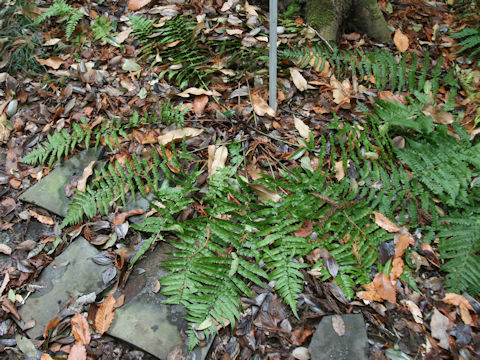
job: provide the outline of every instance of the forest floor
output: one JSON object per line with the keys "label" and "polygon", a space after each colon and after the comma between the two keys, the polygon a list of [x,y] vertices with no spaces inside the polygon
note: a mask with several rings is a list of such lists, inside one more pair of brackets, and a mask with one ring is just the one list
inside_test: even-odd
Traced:
{"label": "forest floor", "polygon": [[[331,315],[362,314],[367,327],[369,359],[480,359],[480,271],[479,267],[453,268],[452,246],[442,245],[456,236],[444,228],[464,216],[469,261],[479,261],[478,188],[480,161],[476,137],[480,118],[480,73],[477,60],[468,57],[452,34],[478,25],[480,16],[473,2],[455,5],[453,1],[378,1],[392,30],[392,42],[382,45],[357,33],[344,33],[334,54],[297,13],[279,18],[278,109],[268,107],[268,16],[264,11],[244,1],[78,1],[38,23],[33,22],[52,2],[3,1],[0,22],[0,254],[0,357],[8,359],[149,359],[154,357],[108,334],[112,320],[126,298],[115,294],[133,273],[129,263],[149,257],[160,238],[175,244],[176,234],[188,234],[203,225],[202,240],[189,242],[191,249],[177,248],[186,264],[211,251],[224,275],[202,266],[195,286],[215,286],[206,279],[209,271],[223,281],[240,278],[251,289],[240,292],[237,309],[223,308],[221,317],[211,313],[201,321],[194,305],[186,308],[195,329],[182,338],[205,343],[201,330],[218,328],[207,359],[321,359],[320,354],[307,354],[309,345],[321,318]],[[103,149],[100,163],[128,165],[134,154],[142,158],[139,190],[142,195],[155,194],[154,208],[123,208],[124,188],[106,200],[106,213],[97,202],[93,213],[80,203],[79,217],[61,207],[55,214],[18,198],[50,175],[56,161],[74,156],[94,143]],[[86,293],[75,292],[40,332],[41,340],[23,337],[34,324],[21,319],[22,309],[34,295],[40,274],[81,236],[102,252],[95,260],[114,269],[94,297],[72,312],[62,311]],[[160,158],[164,172],[179,175],[195,174],[193,194],[170,195],[148,176]],[[70,202],[75,193],[91,189],[109,176],[92,161],[69,179],[60,197]],[[289,241],[300,245],[281,254],[296,270],[282,290],[282,274],[274,274],[280,260],[268,262],[277,248],[274,231],[246,229],[265,222]],[[452,172],[422,159],[447,158],[459,143],[466,146]],[[241,223],[246,233],[223,245],[218,224],[222,221],[233,229]],[[150,230],[132,220],[139,215],[155,219],[165,218],[160,233],[145,237]],[[267,252],[250,253],[248,238],[253,235]],[[154,281],[154,291],[167,295],[172,283]],[[441,153],[413,158],[414,148],[420,154],[425,144],[435,146],[426,151]],[[153,20],[150,25],[145,21],[132,25],[132,14]],[[281,210],[292,215],[268,223],[268,214],[281,216]],[[187,355],[171,350],[168,359],[182,359]],[[344,54],[357,54],[359,60],[345,60]],[[40,146],[43,152],[25,157]],[[346,332],[337,322],[336,333]],[[193,283],[175,288],[178,293]],[[166,203],[159,202],[164,191]],[[252,270],[257,261],[261,270]]]}

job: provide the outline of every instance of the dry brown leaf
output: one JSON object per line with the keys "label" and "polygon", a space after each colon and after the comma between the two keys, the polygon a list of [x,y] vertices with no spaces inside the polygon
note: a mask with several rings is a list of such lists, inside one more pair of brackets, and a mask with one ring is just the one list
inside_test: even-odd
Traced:
{"label": "dry brown leaf", "polygon": [[370,301],[381,302],[383,301],[383,297],[382,299],[375,290],[368,290],[366,291],[359,291],[356,293],[357,297],[363,300]]}
{"label": "dry brown leaf", "polygon": [[216,149],[215,150],[215,145],[210,145],[208,148],[208,156],[209,154],[208,163],[208,174],[211,175],[215,174],[219,168],[224,168],[225,166],[226,160],[228,156],[228,151],[227,147],[223,145]]}
{"label": "dry brown leaf", "polygon": [[134,29],[130,28],[129,29],[122,31],[116,35],[115,40],[118,44],[120,44],[124,42],[129,36],[130,34],[133,30]]}
{"label": "dry brown leaf", "polygon": [[56,327],[59,323],[59,319],[60,318],[56,317],[52,319],[47,323],[47,324],[44,330],[43,334],[43,338],[45,339],[47,338],[50,331],[51,330]]}
{"label": "dry brown leaf", "polygon": [[420,309],[413,301],[409,300],[401,300],[401,303],[406,305],[413,317],[415,322],[419,324],[423,324],[423,315]]}
{"label": "dry brown leaf", "polygon": [[42,223],[46,225],[53,225],[55,224],[54,220],[50,217],[48,216],[42,215],[32,210],[28,210],[29,214],[33,217],[37,219],[40,223]]}
{"label": "dry brown leaf", "polygon": [[344,336],[345,334],[345,324],[343,318],[339,315],[333,315],[332,318],[332,326],[334,330],[337,334],[339,336]]}
{"label": "dry brown leaf", "polygon": [[84,345],[77,342],[77,343],[74,344],[70,350],[67,360],[86,360],[87,358],[87,354]]}
{"label": "dry brown leaf", "polygon": [[391,233],[397,232],[401,229],[382,214],[374,211],[375,212],[371,212],[375,215],[375,223],[382,228],[387,231]]}
{"label": "dry brown leaf", "polygon": [[435,123],[446,125],[453,123],[454,121],[453,115],[448,112],[435,108],[434,106],[430,104],[426,104],[422,110],[422,111],[425,115],[430,116],[432,117]]}
{"label": "dry brown leaf", "polygon": [[342,180],[345,176],[345,172],[343,164],[343,160],[341,160],[336,162],[335,163],[335,176],[338,181]]}
{"label": "dry brown leaf", "polygon": [[441,300],[445,303],[457,306],[460,308],[460,314],[463,322],[468,325],[475,326],[472,318],[468,310],[473,310],[472,306],[466,298],[461,295],[453,293],[446,293],[444,298]]}
{"label": "dry brown leaf", "polygon": [[250,5],[246,0],[244,8],[247,14],[249,14],[251,16],[258,16],[258,13],[256,11],[257,7]]}
{"label": "dry brown leaf", "polygon": [[349,103],[350,101],[350,96],[352,91],[352,87],[350,82],[347,78],[341,82],[340,82],[332,75],[330,79],[330,84],[333,89],[332,92],[334,102],[339,105],[345,103]]}
{"label": "dry brown leaf", "polygon": [[409,45],[409,41],[408,36],[404,35],[400,29],[397,29],[394,35],[393,41],[397,48],[400,52],[404,52],[408,49]]}
{"label": "dry brown leaf", "polygon": [[308,219],[306,219],[303,223],[301,228],[298,230],[294,232],[295,236],[306,238],[310,236],[312,234],[313,230],[313,226],[312,222]]}
{"label": "dry brown leaf", "polygon": [[42,65],[47,66],[54,69],[54,70],[58,70],[61,65],[66,61],[59,57],[52,57],[48,59],[42,59],[36,56],[35,55],[35,59]]}
{"label": "dry brown leaf", "polygon": [[135,209],[133,209],[125,212],[119,213],[116,214],[113,222],[112,225],[114,225],[114,226],[123,224],[128,217],[136,215],[140,215],[144,213],[144,210],[139,208]]}
{"label": "dry brown leaf", "polygon": [[208,103],[209,99],[207,95],[197,95],[199,96],[195,96],[193,103],[193,110],[196,115],[199,116],[203,115],[205,108]]}
{"label": "dry brown leaf", "polygon": [[280,201],[282,198],[278,193],[269,189],[265,186],[262,184],[249,184],[249,185],[258,195],[260,199],[265,200],[270,200],[276,202]]}
{"label": "dry brown leaf", "polygon": [[88,345],[91,340],[91,336],[90,332],[89,325],[86,318],[77,312],[71,319],[71,330],[77,342],[83,345]]}
{"label": "dry brown leaf", "polygon": [[158,136],[157,140],[158,140],[159,144],[164,145],[165,145],[173,141],[177,141],[181,140],[185,137],[188,138],[197,136],[203,132],[203,129],[200,129],[190,128],[187,127],[182,129],[173,130],[165,134]]}
{"label": "dry brown leaf", "polygon": [[375,289],[378,295],[383,299],[393,303],[396,303],[396,291],[391,282],[389,278],[388,278],[383,272],[376,275],[373,282],[375,286]]}
{"label": "dry brown leaf", "polygon": [[402,257],[405,251],[409,246],[410,245],[414,245],[415,243],[413,236],[410,233],[406,232],[404,233],[399,235],[397,240],[395,243],[395,252],[394,257]]}
{"label": "dry brown leaf", "polygon": [[294,124],[301,137],[302,137],[308,141],[310,140],[310,129],[303,121],[299,119],[295,116],[293,116],[294,120]]}
{"label": "dry brown leaf", "polygon": [[183,97],[188,97],[191,95],[196,95],[196,96],[200,95],[217,96],[221,96],[221,94],[214,90],[208,90],[197,88],[191,87],[176,95]]}
{"label": "dry brown leaf", "polygon": [[307,90],[308,86],[307,82],[306,80],[298,70],[299,69],[293,68],[291,68],[290,71],[292,78],[294,84],[297,89],[303,92],[303,91]]}
{"label": "dry brown leaf", "polygon": [[133,11],[137,11],[151,2],[151,0],[129,0],[128,3],[128,9]]}
{"label": "dry brown leaf", "polygon": [[271,117],[275,117],[275,113],[274,109],[271,108],[263,98],[257,95],[252,93],[251,96],[253,108],[255,112],[258,116],[263,116],[267,115]]}
{"label": "dry brown leaf", "polygon": [[114,305],[114,309],[116,309],[123,306],[125,301],[125,295],[123,294],[119,296],[116,300]]}
{"label": "dry brown leaf", "polygon": [[384,100],[391,100],[403,103],[404,104],[408,104],[408,101],[404,95],[399,94],[395,94],[390,91],[382,91],[378,94],[378,98]]}
{"label": "dry brown leaf", "polygon": [[93,173],[93,168],[96,164],[96,160],[90,162],[83,172],[82,175],[78,181],[77,186],[77,190],[84,192],[86,191],[86,186],[88,179]]}
{"label": "dry brown leaf", "polygon": [[116,302],[112,294],[110,294],[99,307],[96,314],[95,319],[94,325],[97,332],[102,335],[104,333],[108,330],[114,318],[114,313],[113,311],[115,303]]}
{"label": "dry brown leaf", "polygon": [[45,353],[44,352],[41,356],[40,360],[53,360],[51,356],[49,354]]}
{"label": "dry brown leaf", "polygon": [[0,114],[0,142],[6,142],[8,139],[10,135],[10,131],[6,125],[7,117],[5,113],[1,113],[3,114]]}
{"label": "dry brown leaf", "polygon": [[393,281],[398,278],[400,277],[404,270],[405,266],[403,259],[398,257],[399,258],[394,258],[393,262],[392,263],[392,269],[390,273],[390,280]]}

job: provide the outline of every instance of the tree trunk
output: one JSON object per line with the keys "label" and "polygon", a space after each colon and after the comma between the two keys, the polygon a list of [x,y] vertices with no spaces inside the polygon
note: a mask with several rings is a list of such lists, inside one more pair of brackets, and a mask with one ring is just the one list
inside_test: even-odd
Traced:
{"label": "tree trunk", "polygon": [[385,20],[376,0],[306,0],[306,17],[307,23],[319,32],[325,39],[333,41],[338,41],[341,35],[342,24],[353,30],[363,33],[382,42],[387,42],[389,39],[389,31]]}

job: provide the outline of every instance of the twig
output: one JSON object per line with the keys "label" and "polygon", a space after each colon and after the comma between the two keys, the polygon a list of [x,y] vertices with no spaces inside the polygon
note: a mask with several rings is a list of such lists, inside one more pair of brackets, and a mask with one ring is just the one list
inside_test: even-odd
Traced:
{"label": "twig", "polygon": [[323,36],[318,33],[318,31],[311,27],[312,26],[306,25],[309,29],[314,31],[319,38],[326,43],[327,47],[333,52],[334,52],[334,50],[332,46],[330,44]]}
{"label": "twig", "polygon": [[202,246],[194,252],[194,253],[187,257],[187,259],[188,259],[196,255],[205,248],[208,242],[209,242],[210,236],[210,230],[207,226],[206,229],[207,236],[206,239]]}

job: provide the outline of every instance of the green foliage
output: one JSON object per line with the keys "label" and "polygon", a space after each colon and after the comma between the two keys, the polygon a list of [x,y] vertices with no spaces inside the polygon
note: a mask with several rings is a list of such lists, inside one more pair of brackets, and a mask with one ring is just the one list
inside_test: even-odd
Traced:
{"label": "green foliage", "polygon": [[[429,51],[424,52],[423,63],[419,64],[417,56],[413,53],[411,63],[407,66],[407,58],[409,54],[405,52],[399,60],[389,51],[377,48],[373,51],[354,50],[342,50],[334,47],[333,52],[325,46],[316,44],[310,47],[304,46],[297,48],[287,48],[279,51],[279,56],[286,59],[293,59],[297,61],[298,66],[303,67],[310,65],[319,72],[323,70],[327,60],[335,71],[336,78],[341,79],[356,77],[361,84],[369,85],[372,75],[375,80],[374,86],[380,91],[388,88],[392,91],[403,91],[406,85],[409,91],[424,91],[425,86],[430,87],[434,97],[438,91],[441,84],[450,87],[458,87],[458,83],[453,77],[453,70],[447,74],[442,74],[441,58],[437,60],[430,76],[429,74],[430,66]],[[407,85],[405,79],[409,79]]]}
{"label": "green foliage", "polygon": [[97,18],[92,26],[92,32],[94,36],[94,41],[102,40],[103,43],[109,43],[113,45],[117,45],[114,39],[115,34],[113,32],[116,27],[116,23],[111,21],[108,16],[105,15],[97,17]]}
{"label": "green foliage", "polygon": [[475,27],[468,27],[458,32],[451,35],[452,38],[457,39],[463,39],[458,45],[462,48],[456,53],[471,51],[469,55],[473,58],[480,56],[480,26]]}
{"label": "green foliage", "polygon": [[54,0],[54,3],[47,9],[36,19],[36,23],[39,24],[52,17],[65,17],[67,22],[66,26],[66,30],[65,34],[67,39],[69,39],[74,31],[78,22],[83,18],[83,13],[77,9],[68,4],[62,0]]}
{"label": "green foliage", "polygon": [[447,277],[446,286],[456,292],[468,291],[471,295],[480,294],[480,214],[478,207],[474,207],[455,211],[449,216],[442,219],[443,224],[439,233],[440,240],[439,251],[443,259],[448,260],[442,269],[448,273]]}
{"label": "green foliage", "polygon": [[[21,159],[24,163],[35,165],[40,164],[51,166],[56,161],[70,154],[78,147],[82,145],[87,149],[91,146],[90,141],[95,140],[95,148],[96,150],[102,140],[112,151],[121,147],[120,142],[121,138],[128,138],[127,130],[133,128],[153,123],[157,120],[155,117],[145,115],[140,117],[136,111],[126,124],[120,118],[112,119],[109,121],[105,121],[98,127],[91,129],[87,121],[83,117],[80,124],[73,122],[69,133],[65,128],[61,132],[56,131],[51,135],[47,135],[47,141],[43,142],[41,146],[35,149]],[[168,115],[172,118],[179,119],[185,114],[172,108]]]}
{"label": "green foliage", "polygon": [[169,102],[167,102],[162,104],[161,109],[161,119],[167,126],[173,123],[174,124],[183,128],[185,115],[190,108],[189,106],[182,110],[178,110],[175,108],[181,108],[182,104],[180,104],[176,107]]}
{"label": "green foliage", "polygon": [[41,49],[42,38],[31,15],[31,5],[24,1],[10,2],[4,1],[0,1],[0,19],[2,20],[0,26],[0,58],[7,62],[3,70],[12,75],[16,75],[19,71],[31,75],[40,73],[45,70],[34,57],[40,55]]}

